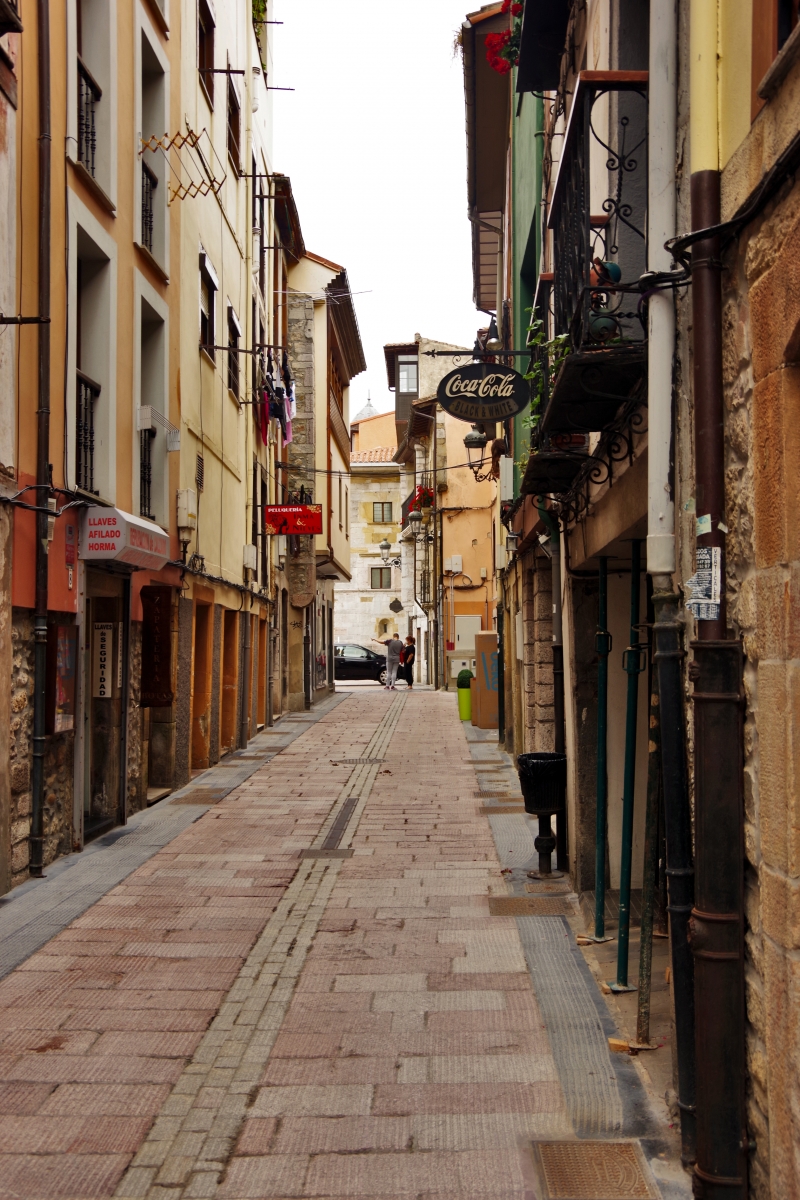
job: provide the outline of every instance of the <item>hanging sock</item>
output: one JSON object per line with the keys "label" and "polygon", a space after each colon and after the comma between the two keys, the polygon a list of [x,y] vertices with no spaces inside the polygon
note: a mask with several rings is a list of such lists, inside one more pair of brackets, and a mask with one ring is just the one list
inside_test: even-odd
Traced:
{"label": "hanging sock", "polygon": [[294,419],[297,414],[297,407],[295,385],[292,381],[290,392],[290,398],[291,418]]}

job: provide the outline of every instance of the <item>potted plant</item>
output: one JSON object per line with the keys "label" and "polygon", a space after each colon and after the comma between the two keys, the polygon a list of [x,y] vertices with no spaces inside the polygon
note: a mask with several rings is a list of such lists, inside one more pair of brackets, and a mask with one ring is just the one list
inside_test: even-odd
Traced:
{"label": "potted plant", "polygon": [[433,509],[434,497],[432,489],[426,486],[420,485],[416,489],[413,501],[410,506],[410,511],[419,511],[425,524],[429,523]]}

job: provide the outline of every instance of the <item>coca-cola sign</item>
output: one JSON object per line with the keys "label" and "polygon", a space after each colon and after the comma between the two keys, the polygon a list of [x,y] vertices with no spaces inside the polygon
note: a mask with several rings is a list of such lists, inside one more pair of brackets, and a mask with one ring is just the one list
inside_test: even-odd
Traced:
{"label": "coca-cola sign", "polygon": [[468,422],[491,421],[502,421],[514,416],[527,408],[530,403],[530,393],[529,384],[521,374],[512,368],[493,363],[473,362],[456,368],[442,379],[437,390],[437,398],[442,407],[455,418]]}

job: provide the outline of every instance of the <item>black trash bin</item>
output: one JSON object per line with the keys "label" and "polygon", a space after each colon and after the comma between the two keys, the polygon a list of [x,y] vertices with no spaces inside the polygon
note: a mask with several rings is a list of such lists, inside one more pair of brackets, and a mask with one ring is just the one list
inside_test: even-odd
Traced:
{"label": "black trash bin", "polygon": [[518,755],[517,766],[526,812],[533,815],[556,814],[565,811],[566,803],[567,760],[565,754],[552,752],[533,752]]}

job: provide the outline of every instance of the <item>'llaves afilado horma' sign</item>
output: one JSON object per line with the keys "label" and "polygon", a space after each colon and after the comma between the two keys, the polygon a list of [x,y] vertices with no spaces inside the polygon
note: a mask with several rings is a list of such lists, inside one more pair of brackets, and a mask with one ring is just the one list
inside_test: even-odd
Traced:
{"label": "'llaves afilado horma' sign", "polygon": [[522,375],[512,368],[493,363],[473,362],[462,367],[458,367],[442,378],[437,390],[437,398],[442,407],[455,418],[468,422],[505,420],[524,410],[530,404],[530,391],[528,383]]}

